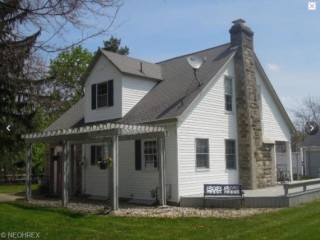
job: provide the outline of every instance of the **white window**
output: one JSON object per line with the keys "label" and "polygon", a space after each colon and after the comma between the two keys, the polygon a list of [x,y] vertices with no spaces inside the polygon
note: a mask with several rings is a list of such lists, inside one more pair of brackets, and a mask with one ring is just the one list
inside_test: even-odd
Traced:
{"label": "white window", "polygon": [[236,169],[236,142],[237,141],[228,139],[228,140],[225,141],[225,147],[226,165],[226,169],[230,170],[235,169]]}
{"label": "white window", "polygon": [[209,140],[207,139],[196,139],[196,168],[201,169],[208,169],[209,167]]}
{"label": "white window", "polygon": [[97,87],[97,106],[98,108],[106,106],[108,106],[108,86],[107,82],[103,82],[105,83],[98,84]]}
{"label": "white window", "polygon": [[144,164],[144,168],[147,169],[154,169],[158,168],[158,162],[157,145],[157,141],[155,140],[145,140],[143,143],[143,150]]}
{"label": "white window", "polygon": [[225,77],[224,81],[225,95],[225,110],[228,111],[232,112],[233,110],[233,83],[231,78],[229,77]]}
{"label": "white window", "polygon": [[91,94],[92,100],[91,98],[92,104],[92,109],[95,109],[103,107],[112,107],[114,104],[114,86],[113,80],[111,80],[98,84],[93,84],[91,87]]}
{"label": "white window", "polygon": [[104,155],[103,146],[101,145],[92,145],[91,148],[91,165],[96,165],[98,161],[101,161],[103,159]]}

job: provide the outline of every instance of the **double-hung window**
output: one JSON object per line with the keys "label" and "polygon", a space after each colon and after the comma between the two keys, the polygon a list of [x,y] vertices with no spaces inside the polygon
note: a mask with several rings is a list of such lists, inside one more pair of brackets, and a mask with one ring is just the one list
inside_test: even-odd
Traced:
{"label": "double-hung window", "polygon": [[225,77],[224,81],[225,95],[225,110],[231,112],[233,111],[233,83],[232,78],[228,77]]}
{"label": "double-hung window", "polygon": [[236,142],[237,141],[228,139],[229,140],[225,140],[225,149],[226,165],[226,169],[231,170],[237,169],[236,168]]}
{"label": "double-hung window", "polygon": [[104,154],[104,150],[102,145],[92,145],[91,148],[91,165],[96,165],[98,161],[102,160]]}
{"label": "double-hung window", "polygon": [[92,87],[91,91],[92,95],[92,109],[94,109],[104,107],[110,107],[114,105],[114,87],[113,80],[110,80],[105,82],[97,84],[94,84],[90,87]]}
{"label": "double-hung window", "polygon": [[155,139],[151,140],[136,140],[135,143],[135,170],[140,171],[146,169],[158,169],[158,156],[157,145],[157,141],[158,140]]}
{"label": "double-hung window", "polygon": [[198,139],[197,137],[196,142],[196,168],[199,169],[208,169],[209,167],[209,139]]}
{"label": "double-hung window", "polygon": [[144,164],[144,168],[147,169],[154,169],[158,168],[158,164],[157,145],[157,141],[155,140],[147,140],[143,141],[143,148]]}

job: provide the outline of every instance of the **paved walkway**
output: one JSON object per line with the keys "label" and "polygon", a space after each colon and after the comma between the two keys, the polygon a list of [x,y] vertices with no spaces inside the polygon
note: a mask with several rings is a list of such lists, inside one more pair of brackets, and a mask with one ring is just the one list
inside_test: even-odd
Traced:
{"label": "paved walkway", "polygon": [[3,193],[0,193],[0,202],[16,201],[19,200],[25,199],[25,197],[24,196],[20,196]]}

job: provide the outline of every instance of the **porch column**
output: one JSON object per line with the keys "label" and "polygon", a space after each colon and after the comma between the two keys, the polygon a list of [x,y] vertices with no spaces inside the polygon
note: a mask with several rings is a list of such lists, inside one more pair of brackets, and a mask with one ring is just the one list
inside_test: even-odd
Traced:
{"label": "porch column", "polygon": [[67,207],[67,205],[69,198],[69,187],[70,161],[70,144],[69,140],[65,140],[63,143],[63,160],[63,167],[62,172],[63,176],[62,193],[62,203],[63,207]]}
{"label": "porch column", "polygon": [[111,205],[111,210],[114,211],[118,210],[119,208],[119,191],[118,184],[119,180],[118,176],[119,166],[119,162],[118,155],[119,157],[118,146],[118,137],[117,135],[112,137],[112,152],[113,162],[111,167],[111,171],[109,171],[110,175],[109,187],[110,191],[109,190],[110,195]]}
{"label": "porch column", "polygon": [[32,166],[32,144],[30,143],[28,144],[27,145],[27,149],[26,166],[26,200],[28,201],[30,200],[32,196],[31,191],[31,187],[32,181],[31,183]]}
{"label": "porch column", "polygon": [[291,179],[289,180],[293,181],[293,174],[292,157],[291,142],[287,142],[286,144],[287,154],[287,160],[288,166],[290,173],[290,175]]}
{"label": "porch column", "polygon": [[160,195],[159,197],[160,203],[162,206],[166,205],[166,186],[165,175],[166,177],[165,170],[165,137],[162,137],[158,138],[158,143],[160,155],[159,156],[159,181]]}
{"label": "porch column", "polygon": [[306,166],[305,168],[306,164],[305,166],[304,155],[304,150],[302,146],[300,149],[300,160],[301,158],[300,164],[302,164],[298,167],[302,168],[300,167],[303,166],[301,173],[301,175],[305,175],[305,170]]}

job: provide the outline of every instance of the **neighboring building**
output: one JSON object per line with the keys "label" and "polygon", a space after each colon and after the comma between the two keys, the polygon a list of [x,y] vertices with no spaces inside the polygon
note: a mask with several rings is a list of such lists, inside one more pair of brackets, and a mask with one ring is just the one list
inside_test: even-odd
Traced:
{"label": "neighboring building", "polygon": [[308,135],[305,140],[301,145],[300,148],[303,164],[304,169],[304,173],[306,176],[318,178],[320,177],[320,132],[319,132],[315,135]]}
{"label": "neighboring building", "polygon": [[[51,143],[47,156],[47,170],[48,184],[52,193],[63,193],[66,199],[69,193],[76,193],[105,198],[110,196],[115,203],[119,198],[150,200],[154,200],[151,191],[159,188],[160,203],[168,202],[179,203],[181,196],[203,194],[203,183],[243,184],[244,189],[256,189],[276,185],[276,171],[278,160],[292,173],[291,154],[291,133],[294,127],[253,50],[253,33],[241,19],[236,21],[230,30],[231,42],[212,48],[174,58],[154,64],[114,53],[99,50],[86,74],[85,97],[81,100],[42,133],[24,136],[29,142],[44,141]],[[199,85],[192,68],[187,61],[187,57],[193,55],[207,59],[197,72],[197,77],[203,84]],[[113,155],[113,164],[109,171],[100,169],[97,165],[97,160]],[[63,187],[62,182],[68,185]]]}

